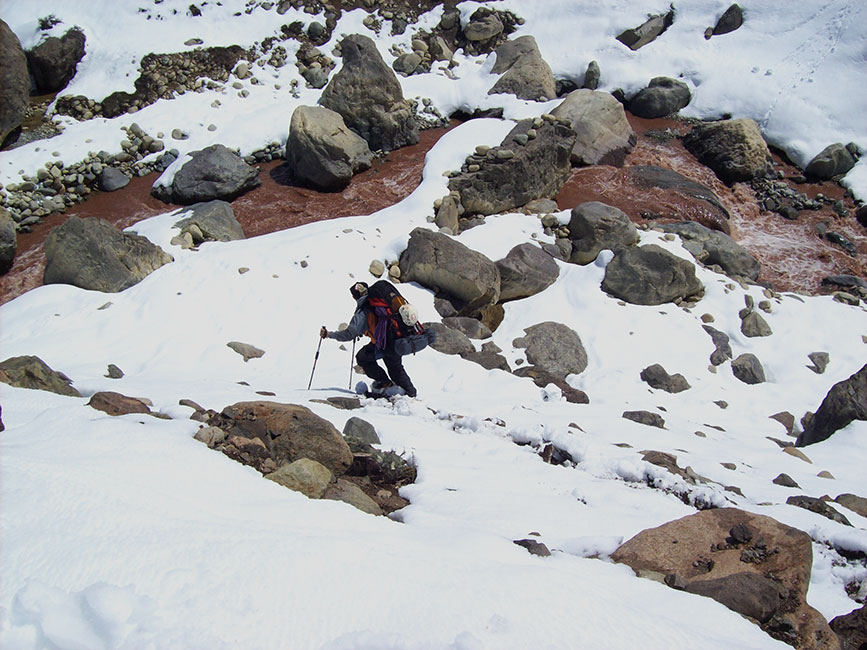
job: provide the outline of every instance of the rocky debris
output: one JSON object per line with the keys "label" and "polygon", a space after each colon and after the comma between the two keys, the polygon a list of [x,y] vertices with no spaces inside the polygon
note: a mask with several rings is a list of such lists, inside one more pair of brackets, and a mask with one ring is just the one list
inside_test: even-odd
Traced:
{"label": "rocky debris", "polygon": [[840,640],[842,646],[841,650],[861,650],[867,646],[867,605],[854,610],[848,614],[835,617],[830,623],[830,627],[837,635]]}
{"label": "rocky debris", "polygon": [[631,304],[644,305],[657,305],[669,302],[679,302],[697,297],[705,289],[695,275],[695,268],[693,264],[674,255],[656,244],[649,244],[644,246],[627,248],[617,252],[606,268],[601,287],[606,292]]}
{"label": "rocky debris", "polygon": [[[188,215],[176,222],[173,227],[181,229],[179,237],[182,241],[187,241],[196,247],[203,243],[212,241],[225,242],[244,239],[245,235],[241,226],[235,217],[233,208],[230,203],[220,200],[214,200],[194,204],[183,210],[181,214]],[[174,237],[171,243],[176,243]]]}
{"label": "rocky debris", "polygon": [[456,316],[443,318],[443,324],[450,328],[455,329],[463,333],[470,339],[483,340],[491,337],[493,332],[483,323],[476,318]]}
{"label": "rocky debris", "polygon": [[744,118],[727,120],[696,125],[683,139],[684,147],[703,164],[711,168],[722,181],[728,184],[749,180],[768,175],[772,170],[771,155],[758,126],[754,120]]}
{"label": "rocky debris", "polygon": [[247,362],[252,358],[261,358],[265,353],[264,351],[246,343],[235,341],[227,343],[227,347],[228,347],[243,357],[244,361]]}
{"label": "rocky debris", "polygon": [[[457,31],[455,40],[458,47],[463,48],[468,55],[477,55],[492,52],[496,47],[505,41],[518,25],[523,23],[523,19],[508,11],[499,11],[490,9],[486,7],[480,7],[473,12],[462,31]],[[460,14],[446,11],[440,24],[441,29],[445,21],[460,22]]]}
{"label": "rocky debris", "polygon": [[156,269],[174,260],[168,254],[145,238],[134,233],[123,232],[108,222],[100,219],[71,217],[64,224],[51,230],[44,244],[46,263],[43,279],[44,284],[70,284],[81,288],[112,293],[119,292],[136,284]]}
{"label": "rocky debris", "polygon": [[498,369],[507,372],[511,372],[511,368],[508,363],[507,359],[500,353],[502,351],[494,344],[490,342],[483,345],[482,351],[474,351],[461,354],[463,359],[477,364],[488,370]]}
{"label": "rocky debris", "polygon": [[231,200],[259,186],[261,182],[258,176],[260,170],[248,164],[236,153],[221,144],[216,144],[189,153],[190,159],[181,166],[174,175],[170,186],[154,185],[151,194],[162,201],[186,205],[218,199]]}
{"label": "rocky debris", "polygon": [[150,413],[150,409],[148,405],[140,399],[123,395],[119,393],[110,391],[101,391],[94,394],[88,402],[88,406],[112,416],[117,416],[136,413]]}
{"label": "rocky debris", "polygon": [[653,388],[663,390],[670,393],[678,393],[686,390],[690,388],[689,383],[683,375],[678,373],[670,375],[661,364],[653,364],[641,371],[640,378],[647,383]]}
{"label": "rocky debris", "polygon": [[253,468],[264,475],[275,472],[278,468],[268,449],[263,441],[258,438],[249,438],[242,435],[229,435],[216,448],[231,459],[242,464]]}
{"label": "rocky debris", "polygon": [[760,177],[754,179],[749,182],[758,203],[763,209],[776,213],[789,220],[796,220],[800,216],[800,212],[804,210],[819,210],[831,200],[826,197],[811,199],[805,194],[797,191],[788,185],[786,181]]}
{"label": "rocky debris", "polygon": [[847,174],[854,166],[858,159],[852,154],[847,146],[841,143],[835,143],[826,147],[809,162],[805,169],[806,175],[823,180],[829,180],[835,177]]}
{"label": "rocky debris", "polygon": [[656,428],[665,429],[665,421],[659,414],[644,410],[632,410],[630,411],[624,411],[621,417],[625,419]]}
{"label": "rocky debris", "polygon": [[[681,468],[677,463],[677,457],[669,453],[653,450],[642,451],[642,460],[654,465],[665,469],[672,474],[681,478],[690,485],[696,485],[700,483],[708,483],[709,481],[695,472],[691,467]],[[664,429],[664,420],[657,414],[645,411],[632,411],[623,413],[623,418]],[[689,503],[683,497],[687,495],[680,495],[684,502]]]}
{"label": "rocky debris", "polygon": [[576,264],[585,265],[593,262],[601,251],[606,249],[618,252],[639,243],[638,231],[625,213],[618,209],[599,202],[585,202],[573,208],[568,226],[569,234],[572,244],[569,262]]}
{"label": "rocky debris", "polygon": [[294,178],[316,189],[324,191],[338,191],[348,185],[354,175],[370,168],[373,156],[365,140],[347,128],[342,117],[336,112],[324,107],[300,106],[293,111],[286,148],[286,159]]}
{"label": "rocky debris", "polygon": [[667,77],[655,77],[650,81],[648,86],[640,91],[628,101],[628,108],[631,113],[639,117],[650,119],[658,118],[673,114],[688,105],[691,100],[691,93],[688,86],[683,82]]}
{"label": "rocky debris", "polygon": [[342,116],[347,127],[366,140],[371,150],[389,151],[418,142],[418,128],[415,122],[412,108],[404,99],[401,86],[394,73],[383,61],[372,39],[362,35],[355,34],[346,37],[339,43],[344,65],[332,78],[323,92],[320,101],[321,106],[337,112]]}
{"label": "rocky debris", "polygon": [[[709,229],[721,232],[725,234],[730,234],[729,219],[729,213],[715,193],[711,189],[684,176],[675,171],[652,165],[635,165],[627,168],[627,179],[630,183],[638,188],[655,188],[676,193],[680,197],[697,204],[697,209],[691,212],[697,216],[692,220],[699,223]],[[661,214],[662,217],[684,218],[675,214],[671,215]]]}
{"label": "rocky debris", "polygon": [[458,192],[461,204],[467,212],[485,215],[502,213],[522,206],[535,199],[554,198],[571,173],[570,157],[577,134],[560,119],[548,115],[538,118],[529,118],[518,122],[498,147],[484,148],[469,157],[459,173],[452,175],[448,184],[449,190]]}
{"label": "rocky debris", "polygon": [[867,517],[867,498],[861,497],[854,494],[845,493],[837,496],[835,502],[863,517]]}
{"label": "rocky debris", "polygon": [[0,19],[0,97],[4,98],[0,106],[0,146],[11,133],[19,128],[25,116],[29,104],[30,82],[26,56],[17,37],[4,20]]}
{"label": "rocky debris", "polygon": [[461,331],[445,325],[441,323],[431,322],[427,322],[422,325],[427,329],[431,329],[437,337],[430,347],[444,354],[459,355],[469,354],[476,351],[474,346],[470,339]]}
{"label": "rocky debris", "polygon": [[114,364],[108,364],[106,373],[105,377],[113,379],[120,379],[124,377],[124,373],[119,367]]}
{"label": "rocky debris", "polygon": [[808,604],[806,598],[812,563],[812,545],[809,535],[767,517],[732,508],[720,508],[703,511],[640,533],[625,543],[611,555],[613,561],[629,565],[634,571],[666,577],[666,584],[677,584],[689,592],[705,595],[754,620],[770,635],[802,650],[813,649],[833,650],[839,648],[839,643],[824,618]]}
{"label": "rocky debris", "polygon": [[547,557],[551,556],[551,552],[545,544],[534,539],[526,538],[524,539],[514,540],[513,543],[524,548],[532,555],[543,557]]}
{"label": "rocky debris", "polygon": [[780,473],[772,482],[775,484],[790,488],[800,489],[800,485],[793,479],[788,475],[784,473]]}
{"label": "rocky debris", "polygon": [[40,95],[54,93],[63,90],[74,75],[78,64],[84,56],[86,39],[84,34],[79,28],[71,28],[61,38],[49,37],[27,52],[27,62],[36,90],[36,94]]}
{"label": "rocky debris", "polygon": [[766,380],[764,370],[758,358],[751,353],[744,353],[735,358],[731,363],[732,371],[735,377],[744,383],[751,385],[762,383]]}
{"label": "rocky debris", "polygon": [[460,227],[459,217],[464,211],[459,202],[459,195],[455,192],[445,196],[440,200],[439,205],[435,205],[436,210],[435,223],[441,229],[447,229],[449,234],[458,234]]}
{"label": "rocky debris", "polygon": [[867,420],[867,364],[850,377],[832,386],[815,414],[806,414],[802,421],[803,431],[797,439],[796,445],[800,447],[820,442],[827,439],[837,431],[847,426],[854,420]]}
{"label": "rocky debris", "polygon": [[15,222],[9,212],[4,208],[0,206],[0,275],[4,274],[12,268],[17,248],[17,235]]}
{"label": "rocky debris", "polygon": [[802,495],[789,497],[785,503],[803,508],[837,522],[847,526],[853,526],[847,518],[832,507],[822,499]]}
{"label": "rocky debris", "polygon": [[504,258],[495,262],[500,274],[500,294],[499,298],[501,302],[524,298],[540,293],[556,281],[559,276],[559,267],[549,254],[536,245],[528,243],[521,243],[512,248]]}
{"label": "rocky debris", "polygon": [[858,295],[867,300],[867,282],[861,278],[850,274],[836,274],[838,275],[827,276],[822,279],[821,283],[822,287],[841,288],[854,295]]}
{"label": "rocky debris", "polygon": [[733,357],[733,353],[730,344],[728,335],[706,324],[701,327],[710,335],[715,347],[714,351],[710,357],[710,361],[713,366],[718,366],[722,364]]}
{"label": "rocky debris", "polygon": [[[322,53],[319,49],[308,43],[302,43],[299,47],[296,56],[296,67],[309,86],[314,88],[321,89],[327,85],[330,73],[335,67],[334,60]],[[285,49],[278,45],[279,50],[282,50],[282,57],[285,62]],[[274,54],[278,52],[277,47]]]}
{"label": "rocky debris", "polygon": [[582,166],[589,165],[611,165],[620,167],[637,142],[637,138],[626,117],[623,105],[609,93],[586,89],[578,89],[568,94],[563,101],[552,111],[552,115],[570,121],[572,129],[578,134],[571,155],[572,165]]}
{"label": "rocky debris", "polygon": [[0,363],[0,381],[15,387],[52,392],[58,394],[67,396],[82,397],[78,390],[72,387],[72,380],[63,373],[52,369],[43,361],[39,357],[27,355],[8,358]]}
{"label": "rocky debris", "polygon": [[417,471],[415,467],[394,451],[384,451],[374,448],[371,443],[367,443],[357,438],[349,437],[347,441],[354,455],[353,462],[347,472],[347,476],[363,476],[382,483],[397,487],[414,482],[417,477]]}
{"label": "rocky debris", "polygon": [[742,9],[737,3],[733,4],[722,14],[713,28],[709,28],[709,33],[706,31],[706,38],[726,34],[736,30],[742,26],[744,18]]}
{"label": "rocky debris", "polygon": [[741,323],[741,331],[747,338],[764,337],[771,336],[773,333],[770,327],[764,318],[752,308],[748,307],[740,311]]}
{"label": "rocky debris", "polygon": [[547,320],[524,329],[525,336],[514,339],[513,344],[516,348],[526,348],[526,356],[528,363],[550,374],[557,379],[565,381],[569,374],[579,374],[585,370],[588,364],[588,357],[578,334],[566,325]]}
{"label": "rocky debris", "polygon": [[381,441],[373,425],[362,419],[354,416],[347,419],[342,434],[347,440],[354,439],[364,444],[370,445],[381,444]]}
{"label": "rocky debris", "polygon": [[681,223],[664,224],[660,226],[663,231],[679,235],[685,248],[693,255],[698,262],[708,267],[717,267],[729,277],[742,278],[752,281],[757,281],[762,266],[757,259],[725,233],[710,229],[696,222],[679,222]]}
{"label": "rocky debris", "polygon": [[637,50],[653,41],[673,24],[675,15],[673,7],[670,11],[665,14],[661,14],[650,16],[648,20],[638,27],[625,30],[617,36],[617,40],[633,50]]}
{"label": "rocky debris", "polygon": [[532,101],[547,101],[556,98],[556,86],[550,66],[543,60],[534,36],[524,35],[512,41],[507,41],[496,49],[496,61],[491,72],[501,76],[487,94],[511,94],[521,99]]}
{"label": "rocky debris", "polygon": [[295,491],[300,492],[309,498],[316,499],[322,498],[329,486],[333,480],[333,475],[330,470],[317,461],[307,458],[299,458],[298,460],[283,465],[273,472],[265,474],[266,478]]}
{"label": "rocky debris", "polygon": [[459,316],[475,316],[483,307],[496,303],[500,295],[500,279],[498,267],[485,256],[468,248],[449,236],[421,228],[415,228],[410,234],[407,249],[401,254],[399,264],[402,281],[410,282],[414,281],[436,292],[440,291],[461,304]]}
{"label": "rocky debris", "polygon": [[97,185],[101,191],[108,192],[112,192],[121,189],[130,183],[130,178],[120,170],[113,167],[105,167],[99,175],[97,179]]}

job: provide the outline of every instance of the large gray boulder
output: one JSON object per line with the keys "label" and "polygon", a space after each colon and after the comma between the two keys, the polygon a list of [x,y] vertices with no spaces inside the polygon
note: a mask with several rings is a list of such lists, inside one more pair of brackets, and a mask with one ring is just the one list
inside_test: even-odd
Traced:
{"label": "large gray boulder", "polygon": [[565,324],[548,321],[524,329],[525,335],[514,340],[513,346],[526,349],[527,360],[532,366],[548,373],[558,380],[565,380],[569,374],[579,374],[585,370],[588,364],[588,357],[578,334]]}
{"label": "large gray boulder", "polygon": [[431,329],[437,337],[430,347],[435,350],[444,354],[455,355],[461,356],[475,352],[475,347],[470,339],[464,332],[441,323],[433,322],[427,322],[422,325],[427,329]]}
{"label": "large gray boulder", "polygon": [[7,273],[12,268],[17,248],[17,241],[16,224],[10,213],[4,208],[0,206],[0,275]]}
{"label": "large gray boulder", "polygon": [[733,375],[740,381],[749,385],[755,385],[766,381],[764,370],[760,361],[753,353],[744,353],[733,359],[731,363]]}
{"label": "large gray boulder", "polygon": [[867,364],[850,377],[832,386],[815,414],[805,417],[803,421],[804,429],[797,441],[797,446],[803,446],[820,442],[827,439],[837,431],[847,426],[854,420],[867,420]]}
{"label": "large gray boulder", "polygon": [[585,89],[580,89],[572,92],[552,111],[552,115],[570,120],[572,129],[578,134],[571,155],[572,165],[605,165],[622,166],[626,157],[633,149],[637,141],[636,135],[627,121],[623,105],[609,93]]}
{"label": "large gray boulder", "polygon": [[640,91],[629,101],[628,106],[629,111],[639,117],[651,119],[663,117],[677,112],[688,105],[691,99],[691,93],[686,83],[667,77],[656,77],[651,80],[648,86]]}
{"label": "large gray boulder", "polygon": [[411,107],[403,96],[402,88],[394,72],[383,60],[373,40],[366,36],[354,34],[346,37],[340,42],[343,61],[343,67],[334,75],[322,94],[320,104],[324,107],[335,111],[343,117],[346,126],[366,140],[371,150],[389,151],[418,142],[418,130]]}
{"label": "large gray boulder", "polygon": [[489,215],[515,209],[535,199],[552,198],[559,192],[571,173],[570,155],[575,143],[576,134],[572,129],[557,119],[536,118],[521,120],[499,146],[469,158],[467,169],[449,180],[448,189],[460,193],[460,202],[467,213]]}
{"label": "large gray boulder", "polygon": [[676,256],[654,243],[643,246],[624,249],[617,253],[607,266],[601,287],[604,291],[631,304],[644,305],[657,305],[695,296],[703,290],[703,286],[695,275],[695,268],[692,263]]}
{"label": "large gray boulder", "polygon": [[27,52],[27,61],[38,94],[54,93],[64,89],[75,74],[78,64],[85,55],[85,34],[79,28],[71,28],[61,38],[49,37]]}
{"label": "large gray boulder", "polygon": [[64,373],[51,369],[46,363],[36,356],[25,355],[25,356],[12,357],[0,362],[0,382],[21,388],[46,391],[68,396],[81,397],[79,391],[72,387],[72,381]]}
{"label": "large gray boulder", "polygon": [[64,224],[53,229],[49,234],[44,244],[46,263],[43,279],[44,284],[70,284],[84,289],[115,293],[134,285],[156,269],[174,260],[171,256],[145,238],[136,234],[123,232],[108,222],[101,219],[70,217]]}
{"label": "large gray boulder", "polygon": [[711,168],[722,181],[729,184],[749,180],[767,175],[772,169],[771,155],[757,123],[751,119],[743,118],[696,125],[683,139],[684,146],[703,164]]}
{"label": "large gray boulder", "polygon": [[245,239],[245,235],[242,227],[235,217],[233,209],[230,203],[220,200],[215,200],[192,205],[182,213],[188,215],[175,223],[175,227],[181,229],[181,233],[189,232],[195,246],[209,240],[223,242]]}
{"label": "large gray boulder", "polygon": [[602,250],[609,249],[616,252],[638,243],[639,239],[638,231],[627,215],[618,209],[596,201],[582,203],[572,209],[569,227],[570,237],[572,241],[572,251],[569,261],[576,264],[585,265],[594,261]]}
{"label": "large gray boulder", "polygon": [[559,267],[552,257],[538,246],[530,243],[523,243],[512,248],[504,258],[496,262],[500,275],[500,301],[514,300],[531,296],[539,293],[555,282],[559,275]]}
{"label": "large gray boulder", "polygon": [[546,101],[556,98],[556,84],[550,67],[542,57],[534,37],[530,35],[526,35],[500,45],[495,51],[497,58],[491,72],[502,75],[487,94],[512,94],[521,99],[533,101]]}
{"label": "large gray boulder", "polygon": [[0,18],[0,145],[6,139],[9,134],[20,126],[29,104],[30,82],[26,56],[17,37],[4,21]]}
{"label": "large gray boulder", "polygon": [[339,113],[323,107],[298,106],[293,113],[290,125],[285,155],[288,164],[295,178],[317,189],[325,191],[337,191],[346,187],[355,174],[370,168],[372,160],[372,154],[366,140],[348,129]]}
{"label": "large gray boulder", "polygon": [[682,222],[661,225],[663,231],[677,234],[681,237],[684,247],[700,262],[708,266],[717,265],[729,276],[743,277],[753,281],[757,280],[761,269],[760,262],[745,249],[726,234],[708,228],[696,222]]}
{"label": "large gray boulder", "polygon": [[470,249],[451,237],[422,228],[416,228],[411,232],[407,249],[401,254],[399,264],[402,281],[410,282],[414,281],[434,291],[441,291],[462,305],[458,315],[471,316],[483,308],[498,301],[500,294],[500,277],[498,267],[484,255]]}
{"label": "large gray boulder", "polygon": [[220,199],[229,201],[260,185],[259,170],[243,161],[239,155],[221,144],[215,144],[189,154],[191,158],[176,172],[170,187],[155,185],[151,193],[161,200],[186,205]]}
{"label": "large gray boulder", "polygon": [[815,156],[806,167],[805,171],[807,175],[823,180],[828,180],[838,175],[842,175],[847,173],[854,167],[856,160],[844,144],[840,143],[835,143],[828,146]]}

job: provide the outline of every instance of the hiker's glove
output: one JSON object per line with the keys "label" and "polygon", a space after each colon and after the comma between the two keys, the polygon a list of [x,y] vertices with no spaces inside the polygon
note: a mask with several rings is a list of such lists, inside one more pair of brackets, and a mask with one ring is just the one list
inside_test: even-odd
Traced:
{"label": "hiker's glove", "polygon": [[328,333],[327,329],[323,326],[322,325],[320,332],[320,338],[324,339],[328,337]]}

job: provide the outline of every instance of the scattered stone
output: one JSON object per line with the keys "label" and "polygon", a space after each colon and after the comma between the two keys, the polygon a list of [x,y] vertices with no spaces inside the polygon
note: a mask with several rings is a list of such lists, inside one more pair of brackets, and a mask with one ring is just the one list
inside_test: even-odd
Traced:
{"label": "scattered stone", "polygon": [[637,50],[653,41],[671,26],[674,20],[675,12],[673,8],[668,13],[664,14],[653,15],[639,27],[632,29],[628,29],[617,36],[617,40],[633,50]]}
{"label": "scattered stone", "polygon": [[731,362],[732,370],[735,377],[744,383],[752,385],[762,383],[766,380],[763,367],[757,357],[751,353],[745,353],[740,355]]}
{"label": "scattered stone", "polygon": [[780,412],[768,417],[781,423],[785,428],[788,435],[794,435],[795,421],[795,416],[788,412]]}
{"label": "scattered stone", "polygon": [[717,265],[725,273],[731,277],[742,277],[753,281],[757,281],[761,268],[759,261],[743,247],[738,244],[728,235],[695,222],[682,222],[661,225],[662,231],[676,233],[681,237],[684,246],[698,261],[706,266]]}
{"label": "scattered stone", "polygon": [[631,304],[644,305],[656,305],[694,297],[703,291],[704,287],[695,275],[695,268],[693,264],[674,255],[656,244],[649,244],[644,246],[627,248],[618,252],[606,267],[602,288],[606,292]]}
{"label": "scattered stone", "polygon": [[547,557],[551,556],[551,552],[545,544],[533,539],[524,539],[514,540],[513,543],[526,549],[532,555],[543,557]]}
{"label": "scattered stone", "polygon": [[805,173],[809,176],[814,177],[820,180],[829,180],[836,176],[845,175],[854,167],[856,160],[844,145],[840,142],[829,145],[812,159],[805,169]]}
{"label": "scattered stone", "polygon": [[659,414],[643,410],[636,410],[632,411],[624,411],[622,414],[622,418],[646,425],[662,429],[665,429],[665,421]]}
{"label": "scattered stone", "polygon": [[548,321],[523,329],[526,335],[515,339],[512,344],[518,348],[526,348],[526,358],[529,363],[549,373],[557,379],[564,380],[571,374],[579,374],[586,369],[588,362],[587,354],[577,333],[565,324]]}
{"label": "scattered stone", "polygon": [[783,446],[783,452],[788,454],[812,465],[811,459],[799,449],[793,446]]}
{"label": "scattered stone", "polygon": [[706,324],[701,327],[711,336],[715,349],[710,357],[710,361],[713,367],[721,365],[726,361],[733,357],[728,335]]}
{"label": "scattered stone", "polygon": [[532,101],[546,101],[556,98],[556,85],[551,69],[542,57],[534,37],[530,35],[524,35],[512,41],[507,41],[496,49],[496,61],[491,71],[494,74],[502,75],[487,94],[512,94],[521,99]]}
{"label": "scattered stone", "polygon": [[678,393],[689,389],[690,385],[682,374],[670,375],[661,364],[654,364],[641,371],[640,378],[647,383],[653,388],[663,390],[670,393]]}
{"label": "scattered stone", "polygon": [[714,36],[726,34],[736,30],[743,24],[743,12],[740,6],[735,3],[730,6],[722,15],[717,22],[711,33]]}
{"label": "scattered stone", "polygon": [[87,405],[93,408],[104,412],[112,416],[117,416],[135,413],[150,413],[150,407],[139,399],[123,395],[119,393],[108,391],[102,391],[94,394]]}
{"label": "scattered stone", "polygon": [[823,374],[825,371],[830,360],[830,355],[826,352],[811,352],[808,356],[813,365],[807,367],[817,374]]}
{"label": "scattered stone", "polygon": [[382,515],[383,511],[378,504],[365,493],[362,489],[352,482],[346,479],[341,478],[326,491],[323,498],[345,502],[366,513],[376,515]]}
{"label": "scattered stone", "polygon": [[185,205],[219,199],[229,201],[260,185],[258,168],[248,164],[237,154],[221,144],[215,144],[189,154],[190,158],[176,173],[172,180],[171,186],[154,185],[151,193],[160,200]]}
{"label": "scattered stone", "polygon": [[363,419],[353,416],[348,419],[344,426],[343,435],[346,438],[355,438],[369,445],[380,444],[382,443],[373,425]]}
{"label": "scattered stone", "polygon": [[113,167],[105,167],[98,177],[98,186],[102,191],[109,192],[115,191],[121,189],[129,184],[130,178],[119,170]]}
{"label": "scattered stone", "polygon": [[771,336],[773,333],[770,327],[763,317],[758,312],[750,311],[743,316],[741,324],[741,331],[747,338],[760,337],[764,337]]}
{"label": "scattered stone", "polygon": [[773,483],[785,487],[801,489],[797,482],[788,475],[784,473],[780,473],[774,480],[773,478]]}
{"label": "scattered stone", "polygon": [[804,446],[825,440],[838,430],[847,426],[854,420],[867,420],[867,364],[850,377],[832,386],[816,413],[810,417],[805,416],[802,422],[804,429],[797,441],[797,446]]}
{"label": "scattered stone", "polygon": [[241,342],[234,341],[227,343],[227,346],[242,356],[245,362],[249,361],[252,358],[259,358],[263,356],[265,352],[251,345]]}
{"label": "scattered stone", "polygon": [[176,228],[180,228],[182,233],[189,233],[193,243],[197,246],[207,241],[225,242],[245,239],[242,227],[235,217],[233,209],[230,203],[220,200],[214,200],[206,202],[193,204],[182,213],[190,215],[173,224]]}
{"label": "scattered stone", "polygon": [[528,243],[523,243],[516,246],[510,250],[506,257],[495,262],[500,274],[500,294],[499,298],[501,302],[525,298],[540,293],[556,281],[559,276],[559,267],[549,254],[536,245]]}
{"label": "scattered stone", "polygon": [[820,515],[847,526],[853,526],[845,516],[841,514],[829,505],[824,500],[802,495],[789,497],[785,503],[803,508]]}
{"label": "scattered stone", "polygon": [[119,379],[124,377],[124,373],[119,367],[114,364],[109,364],[107,368],[107,372],[106,377],[114,379]]}

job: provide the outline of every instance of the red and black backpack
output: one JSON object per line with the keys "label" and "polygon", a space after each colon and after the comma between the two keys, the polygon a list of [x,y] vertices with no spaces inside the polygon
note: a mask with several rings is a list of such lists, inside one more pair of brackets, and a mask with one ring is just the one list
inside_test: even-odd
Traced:
{"label": "red and black backpack", "polygon": [[392,284],[384,280],[379,280],[368,288],[368,303],[375,318],[375,324],[372,324],[373,338],[378,348],[385,349],[388,340],[396,341],[400,339],[408,339],[425,333],[425,329],[418,320],[417,311],[412,307]]}

